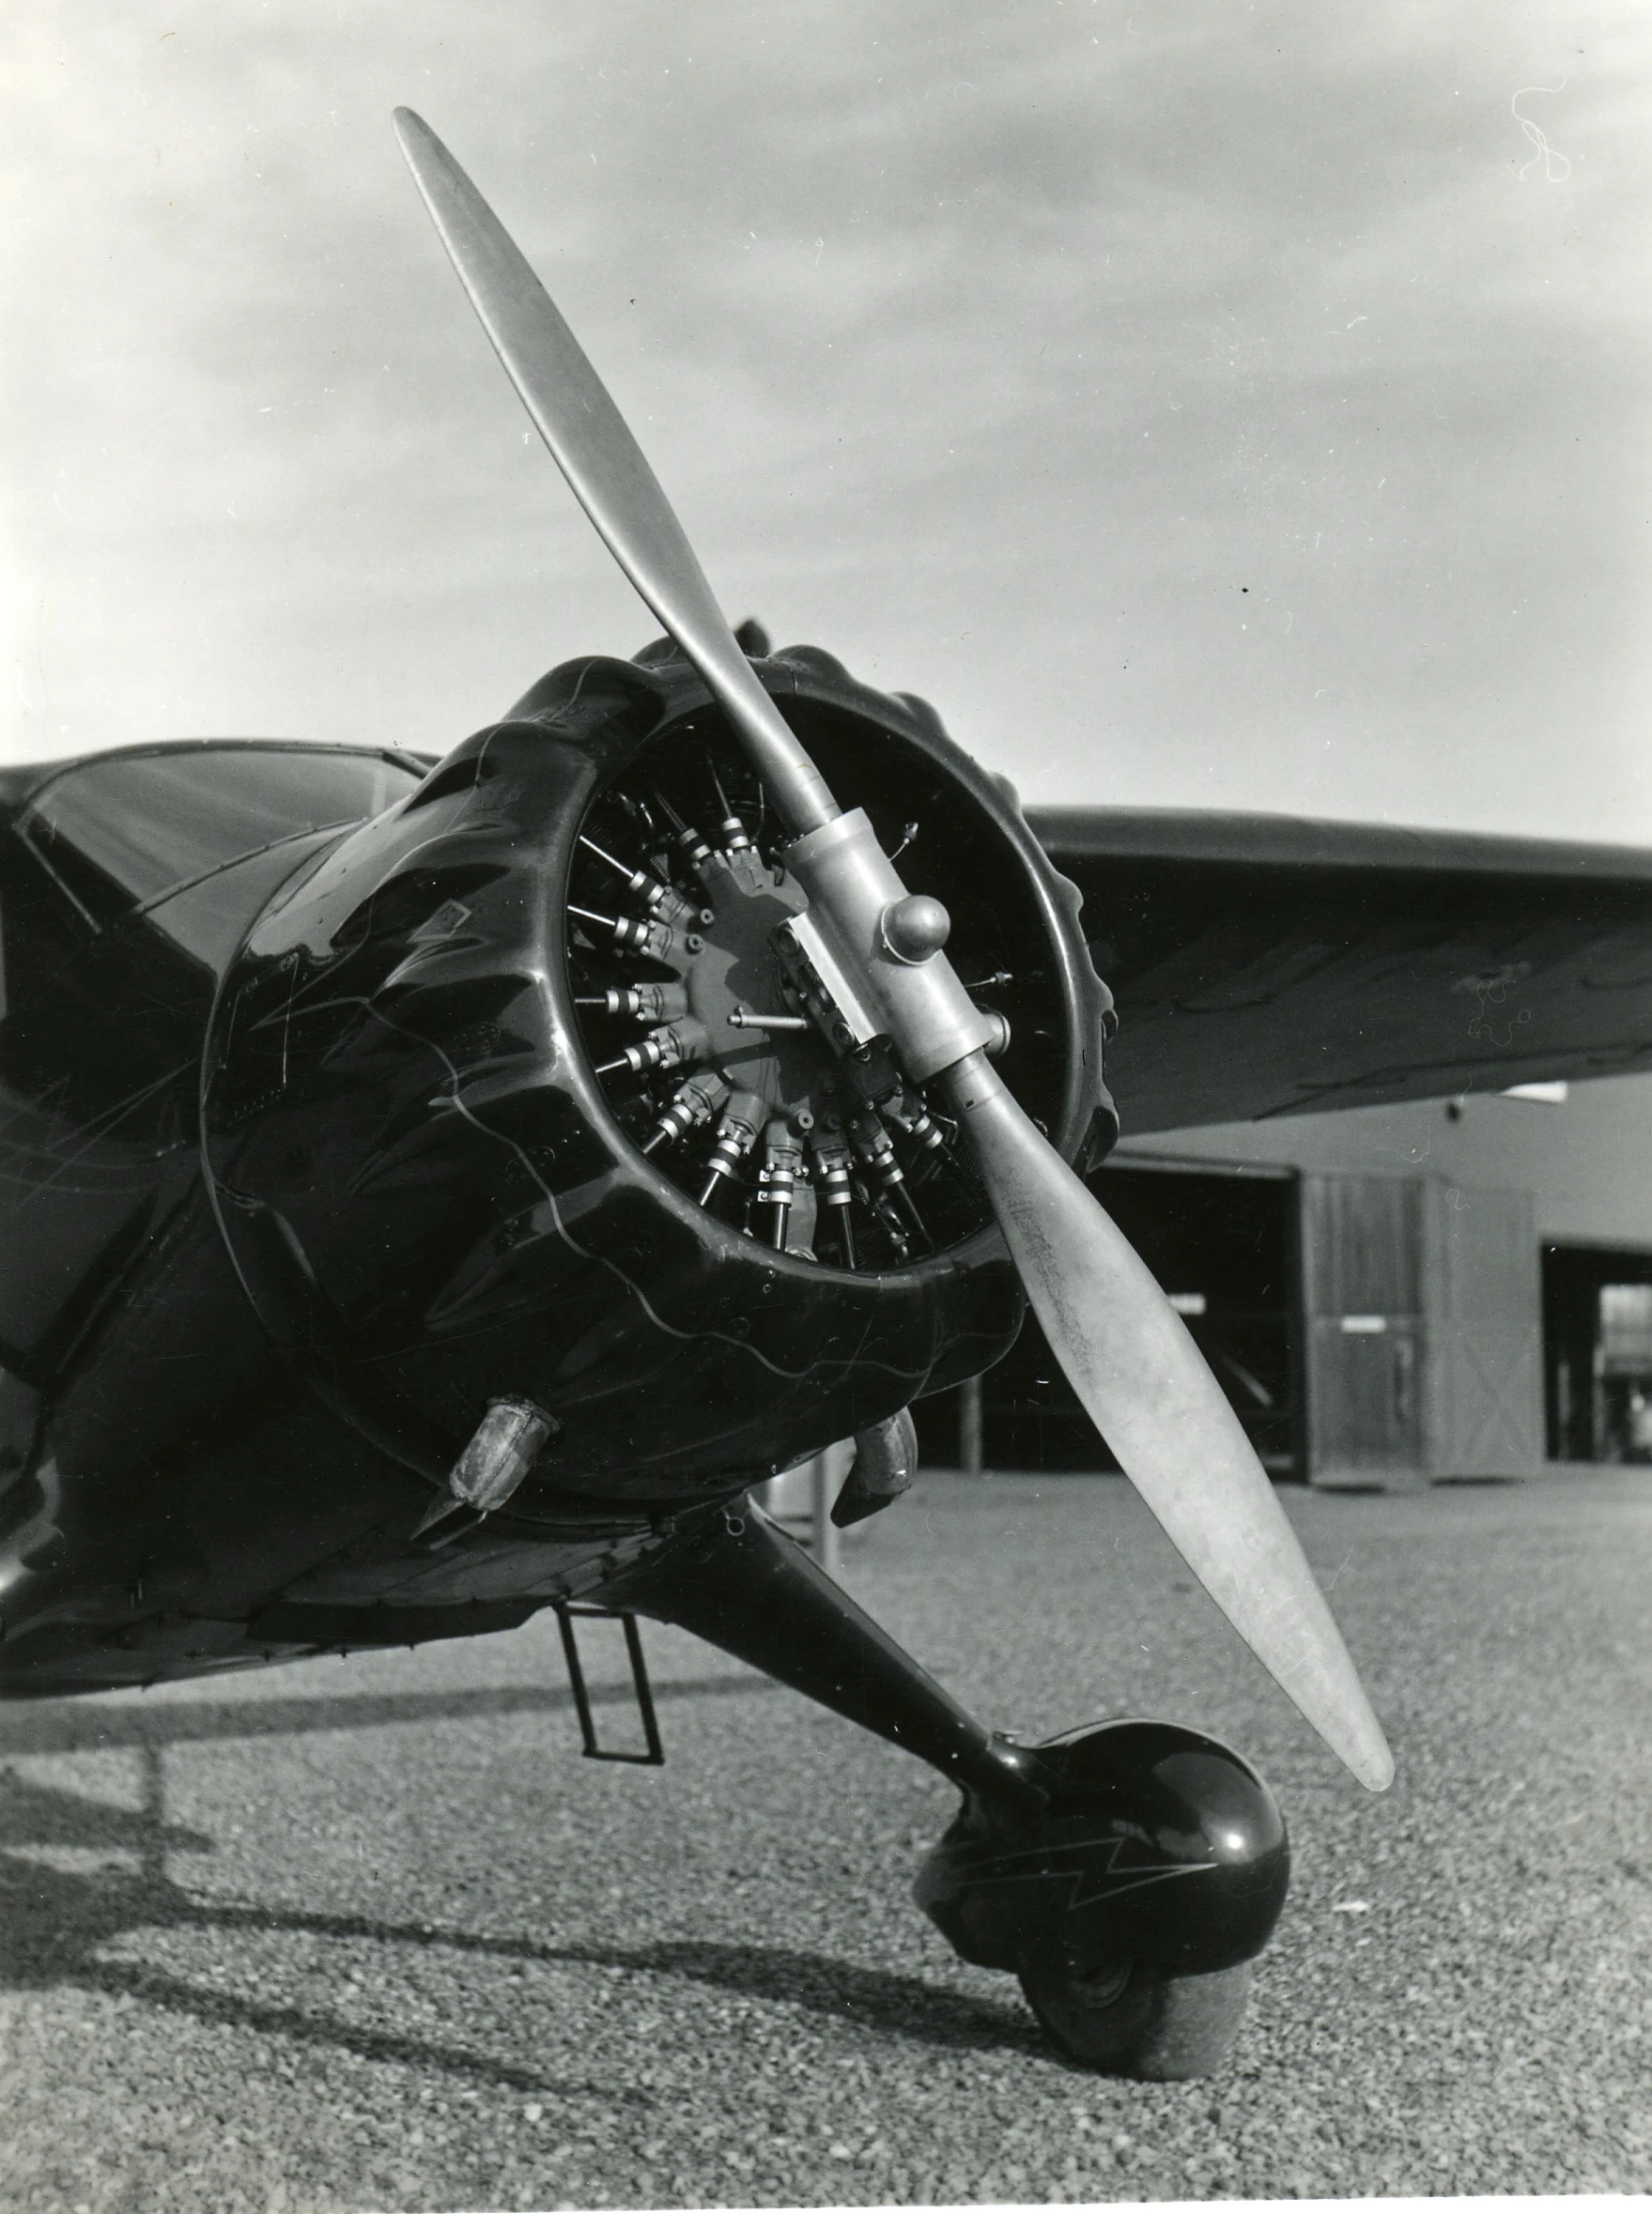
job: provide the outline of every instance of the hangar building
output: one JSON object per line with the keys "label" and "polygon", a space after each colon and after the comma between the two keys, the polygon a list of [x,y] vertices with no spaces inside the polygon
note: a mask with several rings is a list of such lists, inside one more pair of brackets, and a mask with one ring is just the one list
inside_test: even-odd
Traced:
{"label": "hangar building", "polygon": [[[1123,1025],[1106,1061],[1127,1134],[1096,1180],[1097,1191],[1188,1321],[1271,1473],[1321,1486],[1411,1488],[1444,1479],[1521,1475],[1552,1461],[1652,1460],[1652,853],[1443,832],[1104,808],[1035,811],[1030,820],[1060,869],[1079,884],[1095,964],[1116,989]],[[1033,1324],[982,1387],[919,1410],[928,1457],[1011,1468],[1096,1468],[1106,1457]]]}
{"label": "hangar building", "polygon": [[[1441,1478],[1529,1474],[1546,1460],[1652,1461],[1652,1077],[1533,1088],[1534,1096],[1481,1095],[1125,1139],[1097,1180],[1098,1193],[1178,1305],[1272,1473],[1325,1486],[1415,1487]],[[982,1456],[991,1468],[1094,1468],[1099,1443],[1031,1322],[1015,1350],[984,1382]],[[955,1406],[926,1424],[936,1458],[953,1457],[943,1433],[963,1412]]]}

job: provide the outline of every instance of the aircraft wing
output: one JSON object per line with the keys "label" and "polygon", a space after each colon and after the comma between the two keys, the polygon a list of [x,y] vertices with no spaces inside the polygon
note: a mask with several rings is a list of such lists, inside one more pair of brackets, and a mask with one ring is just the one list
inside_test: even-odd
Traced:
{"label": "aircraft wing", "polygon": [[1084,892],[1083,924],[1098,969],[1117,995],[1121,1024],[1106,1070],[1129,1134],[1510,1087],[1517,1083],[1621,1075],[1652,1068],[1652,850],[1199,810],[1037,808],[1027,817],[1058,868]]}

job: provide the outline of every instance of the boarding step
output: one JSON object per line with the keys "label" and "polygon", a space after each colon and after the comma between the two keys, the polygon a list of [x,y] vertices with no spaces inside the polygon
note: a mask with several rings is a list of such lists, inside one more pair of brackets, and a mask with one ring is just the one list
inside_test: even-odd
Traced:
{"label": "boarding step", "polygon": [[[622,1764],[664,1766],[665,1756],[637,1617],[632,1611],[607,1608],[596,1604],[562,1601],[555,1606],[569,1680],[581,1732],[583,1757]],[[642,1751],[601,1744],[597,1734],[592,1699],[575,1622],[614,1621],[621,1625],[631,1674],[631,1684],[646,1749]]]}

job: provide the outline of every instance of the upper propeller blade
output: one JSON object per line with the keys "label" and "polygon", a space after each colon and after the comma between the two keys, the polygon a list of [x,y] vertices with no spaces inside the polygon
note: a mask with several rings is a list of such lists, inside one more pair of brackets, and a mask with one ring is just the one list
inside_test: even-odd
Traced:
{"label": "upper propeller blade", "polygon": [[394,118],[402,149],[465,291],[512,382],[571,487],[627,576],[699,673],[756,759],[782,818],[800,836],[839,814],[818,772],[751,672],[665,493],[603,384],[531,267],[446,147],[415,113],[401,107]]}
{"label": "upper propeller blade", "polygon": [[[1383,1790],[1394,1773],[1389,1749],[1290,1524],[1227,1402],[1153,1278],[1091,1195],[1030,1123],[981,1055],[961,1044],[950,1066],[938,1054],[927,1066],[942,1073],[972,1141],[1000,1228],[1054,1352],[1128,1474],[1207,1589],[1327,1743],[1369,1789]],[[405,108],[395,117],[403,149],[466,291],[548,446],[621,567],[694,666],[742,739],[795,835],[851,826],[741,654],[665,494],[592,367],[514,243],[428,127]],[[960,990],[943,954],[921,966],[955,994]]]}
{"label": "upper propeller blade", "polygon": [[1378,1792],[1393,1780],[1393,1758],[1297,1538],[1227,1398],[1149,1270],[1079,1179],[1021,1112],[995,1071],[976,1053],[946,1073],[953,1101],[973,1141],[1001,1231],[1047,1339],[1074,1390],[1171,1540],[1240,1635],[1358,1780]]}

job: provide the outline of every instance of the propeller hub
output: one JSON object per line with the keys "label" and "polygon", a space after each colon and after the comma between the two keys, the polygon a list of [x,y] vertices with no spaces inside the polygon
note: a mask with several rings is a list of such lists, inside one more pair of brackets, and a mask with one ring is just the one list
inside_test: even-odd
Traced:
{"label": "propeller hub", "polygon": [[889,904],[882,913],[880,928],[883,944],[892,957],[909,966],[918,966],[932,959],[946,945],[951,933],[951,917],[942,902],[928,895],[909,895]]}

